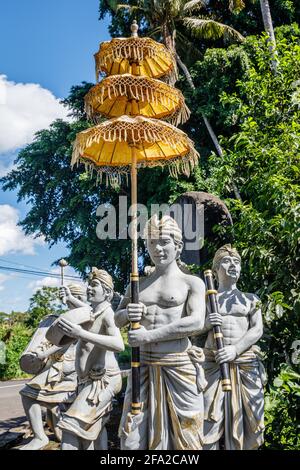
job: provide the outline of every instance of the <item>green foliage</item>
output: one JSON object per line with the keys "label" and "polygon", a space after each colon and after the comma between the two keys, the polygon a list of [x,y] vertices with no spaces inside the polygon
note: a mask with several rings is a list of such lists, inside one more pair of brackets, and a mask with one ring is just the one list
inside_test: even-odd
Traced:
{"label": "green foliage", "polygon": [[43,287],[37,290],[30,300],[30,305],[27,313],[27,317],[25,321],[25,326],[36,329],[42,319],[48,315],[53,314],[59,314],[63,312],[63,309],[61,308],[61,304],[58,299],[58,288],[50,287]]}
{"label": "green foliage", "polygon": [[46,316],[53,313],[58,314],[64,312],[57,301],[58,297],[58,288],[44,287],[36,291],[30,300],[30,305],[27,313],[13,312],[9,315],[2,313],[0,323],[0,340],[5,344],[6,362],[0,365],[0,380],[7,380],[13,378],[19,378],[28,376],[19,368],[19,359],[37,328],[41,320]]}
{"label": "green foliage", "polygon": [[[217,127],[222,135],[222,145],[225,152],[222,159],[214,154],[209,157],[196,184],[195,189],[205,188],[225,200],[231,212],[234,224],[232,231],[235,243],[242,256],[243,264],[241,288],[258,294],[262,300],[265,328],[264,336],[261,345],[265,353],[269,385],[267,391],[266,424],[266,447],[272,449],[291,449],[299,448],[298,428],[299,424],[299,376],[291,362],[291,348],[293,341],[300,338],[300,295],[298,269],[300,256],[298,247],[300,231],[299,177],[300,111],[299,91],[300,61],[300,31],[297,25],[280,27],[276,32],[279,65],[276,75],[269,68],[269,55],[266,38],[248,38],[242,46],[233,46],[227,50],[207,50],[203,61],[196,64],[192,71],[194,79],[204,83],[203,88],[197,87],[197,107],[193,108],[194,120],[200,120],[201,112],[211,112]],[[232,189],[233,181],[238,188],[242,201],[235,199]],[[210,246],[212,255],[217,246]],[[230,70],[234,62],[237,67]]]}
{"label": "green foliage", "polygon": [[265,436],[266,442],[265,447],[270,450],[274,449],[279,450],[300,450],[300,435],[299,430],[300,424],[300,418],[299,414],[300,406],[300,374],[295,372],[290,367],[285,365],[282,368],[279,375],[275,379],[268,393],[265,398],[265,426],[266,424]]}
{"label": "green foliage", "polygon": [[[210,14],[213,19],[230,26],[238,31],[245,36],[260,34],[264,29],[259,0],[210,0],[207,8],[202,7],[197,14]],[[99,16],[101,20],[108,14],[111,20],[109,28],[109,32],[113,37],[128,36],[130,31],[130,25],[135,18],[140,25],[142,35],[149,33],[149,25],[142,10],[136,8],[131,11],[127,9],[116,9],[117,5],[125,3],[130,6],[151,4],[151,1],[123,0],[99,0]],[[274,26],[278,26],[295,22],[300,22],[300,3],[296,0],[274,0],[270,2]],[[171,2],[163,0],[159,1],[154,1],[156,5],[160,6],[162,10],[166,11],[165,4],[178,4],[183,2]],[[205,46],[212,46],[208,41],[204,41]],[[222,45],[221,41],[218,46]],[[170,13],[166,16],[170,17]],[[158,26],[157,21],[155,26]]]}
{"label": "green foliage", "polygon": [[123,351],[117,355],[119,364],[124,365],[129,365],[131,361],[131,349],[128,343],[128,336],[127,331],[128,333],[128,327],[125,327],[121,328],[121,333],[124,343],[125,347],[124,351]]}
{"label": "green foliage", "polygon": [[26,315],[19,313],[17,314],[13,313],[8,316],[6,320],[0,322],[0,339],[5,345],[5,362],[0,363],[0,380],[8,380],[14,378],[19,378],[28,376],[19,368],[19,358],[30,340],[33,330],[27,327],[24,322]]}

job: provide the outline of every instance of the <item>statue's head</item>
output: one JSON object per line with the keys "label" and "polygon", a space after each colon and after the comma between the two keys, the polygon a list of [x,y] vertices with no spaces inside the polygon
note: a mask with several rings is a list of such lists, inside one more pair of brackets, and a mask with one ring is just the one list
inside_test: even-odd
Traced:
{"label": "statue's head", "polygon": [[240,276],[241,268],[241,258],[237,250],[229,245],[231,244],[226,244],[216,251],[213,261],[212,269],[216,277],[219,282],[223,279],[228,278],[232,279],[232,281],[237,282]]}
{"label": "statue's head", "polygon": [[106,300],[110,302],[113,297],[113,292],[114,286],[112,278],[105,270],[98,269],[95,267],[93,267],[89,277],[87,292],[87,297],[90,302],[95,304],[100,303]]}
{"label": "statue's head", "polygon": [[87,289],[85,285],[77,283],[72,283],[68,285],[68,287],[73,297],[74,297],[83,302],[87,302]]}
{"label": "statue's head", "polygon": [[165,215],[160,220],[156,214],[148,220],[145,229],[145,236],[147,248],[152,261],[157,266],[163,266],[168,265],[175,260],[179,260],[183,248],[182,233],[176,221],[172,217]]}

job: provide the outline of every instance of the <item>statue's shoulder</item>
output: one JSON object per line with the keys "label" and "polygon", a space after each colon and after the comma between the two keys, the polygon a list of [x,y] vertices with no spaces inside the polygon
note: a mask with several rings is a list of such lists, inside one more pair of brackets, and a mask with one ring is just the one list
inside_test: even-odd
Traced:
{"label": "statue's shoulder", "polygon": [[251,305],[251,312],[253,313],[259,309],[261,308],[261,301],[259,297],[255,294],[251,293],[243,293],[243,294]]}
{"label": "statue's shoulder", "polygon": [[183,276],[186,281],[191,288],[202,289],[200,290],[205,289],[205,285],[202,279],[198,276],[191,274],[189,274],[183,273]]}

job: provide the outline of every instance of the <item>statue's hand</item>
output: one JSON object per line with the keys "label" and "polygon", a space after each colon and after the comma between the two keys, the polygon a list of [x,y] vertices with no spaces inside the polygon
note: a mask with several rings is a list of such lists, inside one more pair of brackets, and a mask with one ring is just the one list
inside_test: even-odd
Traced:
{"label": "statue's hand", "polygon": [[138,347],[142,345],[143,344],[148,343],[148,333],[149,333],[142,325],[139,329],[133,330],[129,330],[128,333],[128,340],[129,344],[133,347]]}
{"label": "statue's hand", "polygon": [[226,346],[223,348],[217,351],[215,355],[216,362],[219,364],[233,361],[237,356],[237,352],[235,346],[231,345],[232,346]]}
{"label": "statue's hand", "polygon": [[214,327],[215,326],[221,326],[223,321],[222,316],[218,313],[209,313],[207,320],[208,326]]}
{"label": "statue's hand", "polygon": [[137,303],[139,304],[133,303],[129,303],[127,306],[127,312],[128,318],[130,322],[140,322],[142,315],[146,313],[146,306],[142,303]]}
{"label": "statue's hand", "polygon": [[61,301],[64,301],[68,299],[72,296],[70,289],[66,286],[61,286],[59,290],[59,297]]}
{"label": "statue's hand", "polygon": [[72,338],[81,338],[84,331],[83,328],[79,325],[77,325],[63,318],[59,318],[58,323],[59,328],[68,336]]}

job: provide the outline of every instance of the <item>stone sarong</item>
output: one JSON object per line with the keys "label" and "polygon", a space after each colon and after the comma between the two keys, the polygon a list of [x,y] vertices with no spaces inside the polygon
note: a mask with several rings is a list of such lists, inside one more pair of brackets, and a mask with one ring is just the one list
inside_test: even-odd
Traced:
{"label": "stone sarong", "polygon": [[192,347],[189,351],[181,353],[141,353],[141,370],[140,393],[142,405],[141,414],[133,416],[130,411],[131,407],[131,376],[129,376],[124,405],[119,431],[121,442],[121,449],[164,450],[197,450],[202,448],[203,442],[203,419],[204,415],[203,402],[203,389],[206,385],[201,364],[204,358],[201,348]]}
{"label": "stone sarong", "polygon": [[96,440],[109,418],[109,414],[112,408],[112,398],[121,390],[122,384],[120,369],[108,370],[103,369],[99,370],[92,369],[87,376],[79,381],[76,399],[65,413],[63,413],[62,418],[58,424],[58,428],[76,435],[83,439],[91,441]]}
{"label": "stone sarong", "polygon": [[205,448],[217,449],[220,438],[224,434],[226,450],[249,450],[259,448],[263,443],[264,419],[264,402],[263,385],[265,381],[263,366],[258,357],[259,348],[252,347],[229,364],[232,391],[224,393],[221,386],[221,380],[220,367],[215,361],[214,351],[204,348],[205,359],[204,366],[205,376],[208,383],[204,396],[205,421],[204,426]]}

